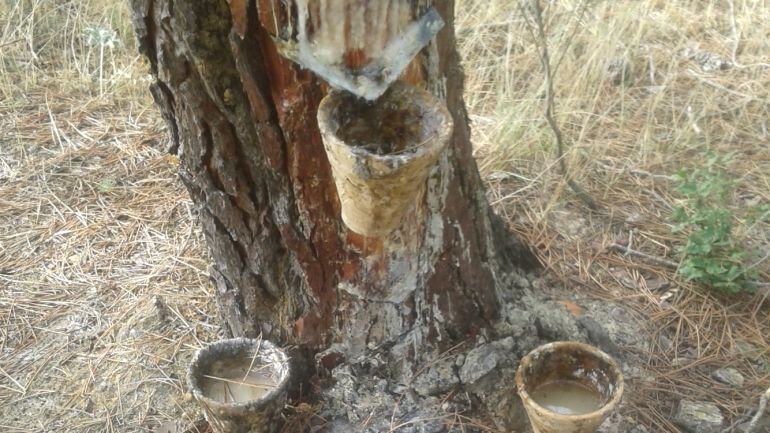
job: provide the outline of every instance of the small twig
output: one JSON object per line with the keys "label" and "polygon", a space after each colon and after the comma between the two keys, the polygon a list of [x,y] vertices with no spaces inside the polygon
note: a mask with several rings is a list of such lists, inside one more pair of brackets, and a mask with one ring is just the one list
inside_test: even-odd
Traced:
{"label": "small twig", "polygon": [[712,81],[706,78],[699,74],[693,69],[688,69],[688,73],[693,77],[706,84],[717,89],[724,91],[735,96],[741,97],[750,100],[758,99],[754,96],[750,95],[733,90]]}
{"label": "small twig", "polygon": [[763,263],[769,258],[770,258],[770,250],[768,250],[768,252],[761,258],[754,263],[750,265],[743,270],[742,274],[746,274],[757,267]]}
{"label": "small twig", "polygon": [[734,0],[727,0],[728,8],[728,13],[730,21],[731,31],[733,40],[733,44],[731,52],[731,60],[734,67],[741,68],[745,68],[758,66],[763,67],[770,67],[770,64],[764,63],[759,63],[747,65],[743,65],[738,62],[737,56],[740,46],[741,35],[736,22],[735,13]]}
{"label": "small twig", "polygon": [[0,48],[3,48],[14,44],[20,42],[24,40],[20,38],[0,45]]}
{"label": "small twig", "polygon": [[671,175],[658,174],[637,168],[631,168],[626,166],[618,168],[601,160],[597,160],[593,161],[602,169],[622,174],[628,173],[636,177],[646,177],[655,180],[676,181],[678,177]]}
{"label": "small twig", "polygon": [[[574,26],[568,37],[563,40],[570,41],[574,40],[580,26],[581,20],[586,13],[590,4],[590,0],[583,0],[578,6],[574,14],[577,18]],[[561,52],[558,56],[556,63],[552,69],[553,76],[555,75],[559,69],[569,50],[569,43],[564,43]],[[555,13],[551,13],[551,15],[558,15]]]}
{"label": "small twig", "polygon": [[[674,269],[678,269],[679,264],[673,261],[660,257],[647,254],[616,243],[612,243],[607,248],[608,250],[618,252],[627,255],[638,257],[657,265]],[[764,286],[766,283],[755,281],[749,281],[748,283],[759,286]],[[767,257],[766,258],[757,263],[758,264],[765,260]],[[770,294],[770,290],[769,289],[766,295]]]}
{"label": "small twig", "polygon": [[256,349],[252,358],[249,366],[242,380],[243,381],[245,382],[249,375],[250,374],[255,362],[260,350],[262,341],[262,334],[260,333]]}
{"label": "small twig", "polygon": [[[746,433],[752,433],[759,432],[759,422],[764,416],[767,410],[768,404],[770,401],[770,389],[769,387],[761,397],[759,403],[757,411],[753,418],[749,422],[747,428],[745,429]],[[724,433],[732,430],[728,429],[723,432]]]}
{"label": "small twig", "polygon": [[642,193],[645,193],[651,196],[655,199],[657,200],[668,209],[670,210],[674,210],[674,207],[671,205],[653,189],[645,189],[647,190],[642,190]]}
{"label": "small twig", "polygon": [[648,60],[648,66],[649,74],[650,86],[654,86],[656,85],[655,78],[655,67],[654,58],[651,52],[647,46]]}
{"label": "small twig", "polygon": [[750,430],[756,427],[758,422],[763,416],[767,409],[770,398],[770,387],[765,392],[760,399],[760,403],[759,404],[757,413],[752,420],[749,426]]}
{"label": "small twig", "polygon": [[[22,386],[19,382],[6,372],[0,366],[0,373],[1,373],[12,382],[17,386],[18,386],[21,391],[22,395],[26,394],[27,390],[26,386]],[[14,391],[16,391],[11,388],[6,388]]]}
{"label": "small twig", "polygon": [[733,64],[737,66],[737,53],[739,49],[740,43],[740,34],[738,30],[735,17],[734,4],[734,0],[727,0],[729,13],[730,22],[733,40],[733,45],[731,53],[731,59]]}
{"label": "small twig", "polygon": [[254,388],[265,389],[269,390],[274,389],[278,386],[276,385],[267,385],[257,384],[240,381],[233,380],[225,378],[215,376],[207,375],[203,375],[203,377],[228,383],[241,385]]}
{"label": "small twig", "polygon": [[762,292],[762,297],[756,306],[753,315],[756,316],[757,311],[760,311],[765,302],[770,296],[770,284],[766,283],[754,283],[755,286],[759,287]]}
{"label": "small twig", "polygon": [[228,386],[227,382],[222,382],[223,389],[223,393],[224,403],[228,403]]}
{"label": "small twig", "polygon": [[629,255],[641,258],[650,262],[661,266],[675,269],[678,268],[678,264],[676,262],[660,257],[647,254],[627,247],[616,243],[608,245],[608,250],[619,252],[625,255]]}
{"label": "small twig", "polygon": [[[538,45],[538,52],[543,70],[545,82],[545,111],[544,115],[549,126],[553,132],[556,142],[557,158],[563,176],[567,184],[573,191],[590,209],[595,210],[599,207],[592,198],[579,184],[570,177],[566,161],[564,157],[564,149],[565,145],[562,132],[555,119],[555,107],[553,77],[547,39],[545,32],[542,14],[542,9],[539,0],[532,0],[533,15],[537,36],[535,40]],[[534,32],[530,27],[529,20],[526,20],[528,29],[534,36]],[[525,14],[524,8],[520,2],[518,5],[522,13]]]}

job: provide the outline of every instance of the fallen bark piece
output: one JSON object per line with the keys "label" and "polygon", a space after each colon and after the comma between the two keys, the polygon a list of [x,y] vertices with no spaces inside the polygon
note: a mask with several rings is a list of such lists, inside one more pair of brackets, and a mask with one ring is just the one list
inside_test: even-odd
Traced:
{"label": "fallen bark piece", "polygon": [[769,387],[761,397],[757,411],[753,418],[745,426],[745,431],[748,433],[754,433],[762,431],[767,431],[770,426],[770,417],[767,410],[768,404],[770,401],[770,389]]}
{"label": "fallen bark piece", "polygon": [[716,404],[709,402],[700,402],[685,400],[681,400],[676,414],[673,421],[682,428],[691,433],[721,433],[724,418]]}
{"label": "fallen bark piece", "polygon": [[479,346],[468,353],[464,363],[459,372],[459,378],[461,383],[466,384],[470,384],[474,383],[496,368],[501,361],[510,353],[515,345],[512,337]]}
{"label": "fallen bark piece", "polygon": [[439,361],[414,379],[413,389],[420,395],[425,396],[436,395],[447,391],[460,382],[454,371],[455,358]]}
{"label": "fallen bark piece", "polygon": [[621,354],[620,350],[610,336],[607,330],[596,320],[589,316],[583,316],[578,319],[578,322],[586,332],[591,343],[597,346],[602,350],[619,359]]}

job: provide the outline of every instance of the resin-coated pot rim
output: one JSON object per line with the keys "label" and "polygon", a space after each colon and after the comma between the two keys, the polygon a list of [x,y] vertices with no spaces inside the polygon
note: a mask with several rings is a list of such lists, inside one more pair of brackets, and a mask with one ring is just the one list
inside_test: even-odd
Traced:
{"label": "resin-coated pot rim", "polygon": [[[538,347],[527,354],[521,361],[515,375],[515,381],[519,395],[525,405],[529,404],[541,412],[550,414],[554,418],[566,421],[580,421],[606,417],[617,406],[621,399],[624,391],[624,379],[618,363],[610,356],[596,347],[587,344],[571,341],[561,341],[544,344]],[[552,352],[565,349],[569,349],[582,351],[598,358],[607,363],[616,379],[610,399],[597,410],[589,413],[577,415],[560,414],[552,411],[538,404],[529,394],[525,387],[523,375],[523,370],[531,363],[533,358],[542,353]]]}
{"label": "resin-coated pot rim", "polygon": [[[196,399],[215,410],[221,410],[229,414],[248,412],[260,409],[270,404],[287,389],[291,373],[287,356],[283,350],[270,341],[263,339],[253,339],[240,337],[230,339],[218,340],[198,350],[195,354],[188,370],[187,381],[190,388]],[[258,399],[244,402],[226,403],[209,398],[204,394],[199,385],[198,378],[202,377],[201,372],[201,358],[214,350],[224,347],[233,346],[247,350],[258,346],[260,351],[267,349],[278,355],[278,362],[284,365],[285,369],[275,389],[271,390]]]}
{"label": "resin-coated pot rim", "polygon": [[423,110],[436,118],[435,122],[437,127],[420,137],[421,142],[406,151],[378,154],[357,146],[352,146],[345,142],[338,134],[340,124],[334,113],[346,96],[346,91],[338,90],[332,90],[321,102],[318,109],[318,120],[320,128],[335,139],[337,143],[343,145],[355,157],[389,166],[393,165],[397,160],[402,164],[415,159],[420,159],[425,155],[439,152],[447,145],[454,130],[454,123],[451,115],[445,105],[444,101],[436,97],[427,91],[412,85],[397,81],[392,86],[393,90],[403,95],[412,97],[414,102],[420,106]]}

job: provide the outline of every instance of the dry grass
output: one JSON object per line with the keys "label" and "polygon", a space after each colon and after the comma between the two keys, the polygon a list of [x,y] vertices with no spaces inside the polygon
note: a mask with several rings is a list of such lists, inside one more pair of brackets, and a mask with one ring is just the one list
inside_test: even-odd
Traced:
{"label": "dry grass", "polygon": [[[602,207],[591,213],[566,186],[554,160],[554,140],[543,115],[544,82],[536,47],[515,1],[461,0],[458,26],[468,75],[467,94],[480,166],[490,185],[490,196],[500,212],[508,216],[515,230],[536,246],[542,262],[567,288],[622,303],[650,319],[651,349],[625,348],[649,366],[648,380],[632,380],[627,414],[659,431],[678,431],[671,421],[676,402],[681,397],[717,402],[731,423],[754,411],[760,395],[770,384],[770,318],[766,287],[755,296],[723,298],[681,280],[668,268],[607,250],[609,244],[620,243],[653,256],[678,261],[672,249],[684,240],[671,234],[671,209],[678,204],[672,177],[680,168],[703,162],[705,151],[735,152],[730,171],[740,181],[734,197],[737,208],[769,203],[770,155],[770,42],[766,23],[770,21],[770,5],[763,1],[735,1],[732,14],[726,1],[683,1],[591,2],[583,15],[579,12],[582,1],[550,2],[546,14],[548,44],[559,69],[555,76],[557,119],[567,137],[569,150],[565,155],[573,177]],[[720,366],[735,366],[748,378],[740,390],[716,383],[709,374]],[[770,248],[770,228],[765,224],[752,228],[750,246],[765,256]],[[704,69],[692,52],[710,53],[734,64],[723,70]],[[768,281],[770,263],[760,263],[763,283]],[[618,64],[627,66],[625,76],[616,73]],[[740,220],[738,230],[749,230]]]}
{"label": "dry grass", "polygon": [[[566,157],[574,177],[603,208],[589,213],[566,187],[554,161],[553,141],[542,114],[542,76],[535,47],[513,0],[458,0],[458,30],[468,73],[467,99],[473,121],[477,155],[496,207],[534,246],[551,273],[569,289],[622,303],[650,320],[650,351],[627,350],[650,366],[648,380],[632,380],[627,414],[659,431],[678,431],[668,420],[679,396],[717,401],[732,421],[748,413],[770,381],[767,363],[770,320],[758,297],[721,298],[680,280],[668,269],[605,250],[610,243],[625,242],[648,254],[672,258],[672,248],[683,240],[670,234],[669,214],[677,199],[670,176],[684,165],[697,163],[705,149],[736,152],[732,168],[741,185],[736,193],[737,206],[768,202],[770,163],[770,68],[757,64],[768,63],[770,7],[764,0],[736,0],[732,22],[727,1],[593,1],[584,16],[576,16],[577,1],[550,2],[546,28],[554,57],[564,56],[555,78],[558,117],[570,145]],[[183,396],[182,371],[193,349],[219,333],[206,272],[207,260],[191,203],[175,176],[175,162],[161,153],[165,136],[146,92],[145,70],[134,50],[126,3],[104,0],[0,1],[0,364],[0,431],[147,431],[166,420],[195,418]],[[683,49],[700,49],[731,61],[738,34],[737,66],[705,72]],[[708,374],[722,364],[738,367],[748,379],[741,390],[715,384]],[[768,226],[757,226],[753,234],[756,248],[768,250]],[[610,70],[623,62],[629,75],[617,85]]]}
{"label": "dry grass", "polygon": [[[176,178],[174,161],[164,155],[158,142],[166,140],[147,95],[144,68],[134,50],[125,2],[97,1],[26,1],[0,3],[0,274],[0,430],[7,432],[93,431],[149,431],[165,420],[198,418],[183,397],[183,371],[193,349],[214,338],[220,326],[212,318],[213,308],[206,270],[207,262],[191,202]],[[101,30],[101,40],[87,41]]]}

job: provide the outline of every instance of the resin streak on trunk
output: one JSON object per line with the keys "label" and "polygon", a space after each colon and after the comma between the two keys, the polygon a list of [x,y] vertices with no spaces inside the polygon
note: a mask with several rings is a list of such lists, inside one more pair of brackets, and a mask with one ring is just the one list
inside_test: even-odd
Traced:
{"label": "resin streak on trunk", "polygon": [[[448,25],[408,68],[402,79],[423,86],[444,100],[456,126],[448,147],[428,179],[423,200],[406,214],[400,227],[385,238],[365,238],[350,231],[342,224],[337,193],[316,120],[317,107],[329,88],[319,79],[279,55],[274,39],[297,35],[296,15],[280,0],[199,0],[181,3],[170,0],[132,0],[135,27],[141,48],[156,79],[151,90],[170,128],[173,149],[179,148],[181,176],[198,206],[213,260],[212,275],[224,320],[233,335],[263,335],[284,343],[295,343],[312,350],[322,350],[335,343],[344,343],[344,352],[351,357],[367,348],[398,345],[411,347],[404,357],[416,360],[487,328],[497,313],[502,279],[508,270],[533,264],[527,249],[513,241],[490,211],[472,154],[462,94],[462,74],[454,45],[452,1],[436,1],[435,7]],[[346,12],[365,19],[365,24],[348,27],[342,37],[352,66],[369,57],[369,42],[379,40],[398,27],[394,17],[409,21],[430,5],[423,1],[402,1],[381,2],[355,0]],[[309,29],[322,39],[341,38],[327,23],[341,0],[307,1]],[[369,28],[366,23],[377,19],[378,26]]]}

